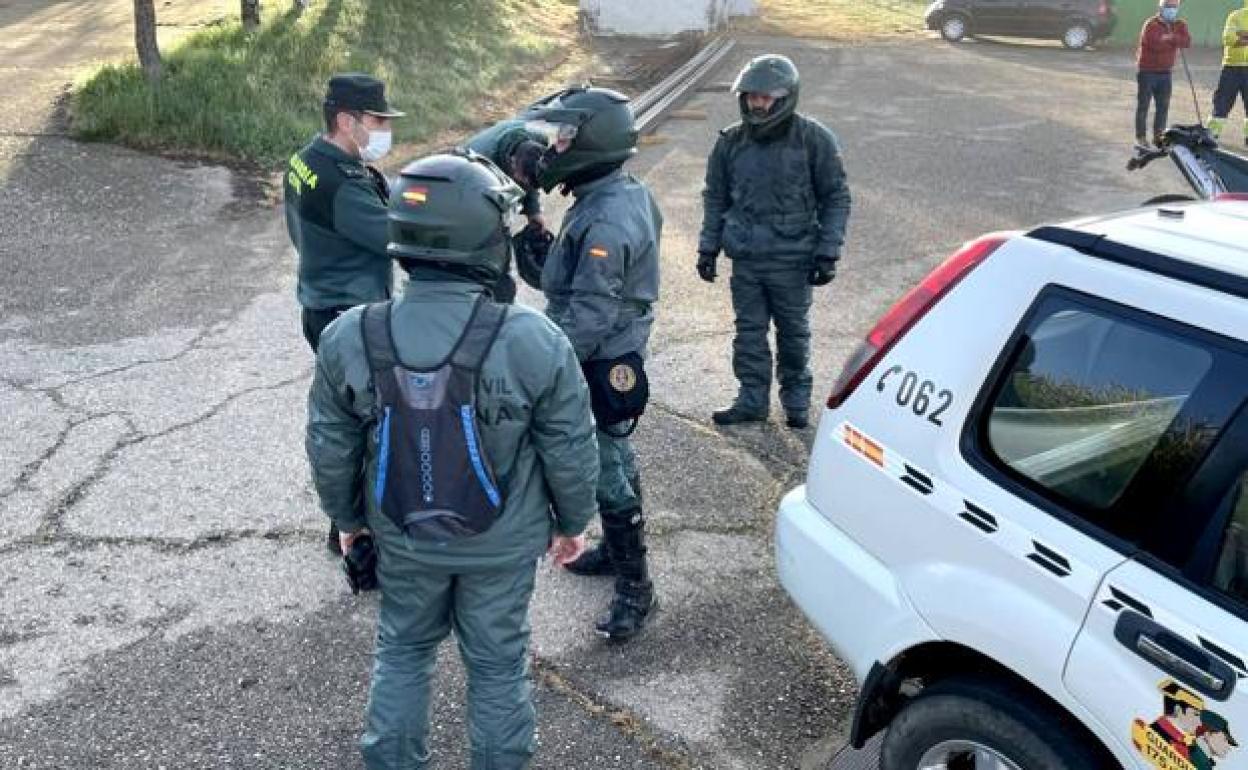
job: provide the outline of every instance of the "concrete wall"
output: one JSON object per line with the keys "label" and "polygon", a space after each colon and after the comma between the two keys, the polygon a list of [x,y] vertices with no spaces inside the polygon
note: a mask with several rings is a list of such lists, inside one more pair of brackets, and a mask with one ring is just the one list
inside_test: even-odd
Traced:
{"label": "concrete wall", "polygon": [[753,0],[580,0],[580,8],[589,20],[592,29],[599,34],[615,34],[649,36],[667,36],[689,31],[706,31],[720,25],[731,15],[749,15],[757,12],[757,3]]}

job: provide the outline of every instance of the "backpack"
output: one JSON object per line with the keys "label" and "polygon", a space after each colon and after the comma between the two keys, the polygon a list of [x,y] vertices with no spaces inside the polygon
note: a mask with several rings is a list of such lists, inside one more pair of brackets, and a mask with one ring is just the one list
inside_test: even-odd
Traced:
{"label": "backpack", "polygon": [[480,297],[463,333],[442,364],[426,370],[404,366],[398,355],[391,332],[392,301],[365,306],[361,328],[374,396],[375,441],[378,448],[377,475],[372,493],[378,510],[411,538],[441,542],[473,536],[488,530],[496,520],[504,503],[491,463],[482,444],[476,409],[476,396],[481,367],[501,329],[508,308]]}

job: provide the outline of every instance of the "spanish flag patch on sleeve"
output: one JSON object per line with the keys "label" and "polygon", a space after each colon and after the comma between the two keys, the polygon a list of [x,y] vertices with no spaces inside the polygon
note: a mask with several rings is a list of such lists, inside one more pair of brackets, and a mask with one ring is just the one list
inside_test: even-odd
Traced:
{"label": "spanish flag patch on sleeve", "polygon": [[427,202],[428,189],[423,187],[414,187],[403,191],[402,196],[405,201],[411,204],[422,204]]}
{"label": "spanish flag patch on sleeve", "polygon": [[604,259],[608,257],[608,251],[605,247],[599,246],[594,246],[589,249],[589,255],[595,258]]}

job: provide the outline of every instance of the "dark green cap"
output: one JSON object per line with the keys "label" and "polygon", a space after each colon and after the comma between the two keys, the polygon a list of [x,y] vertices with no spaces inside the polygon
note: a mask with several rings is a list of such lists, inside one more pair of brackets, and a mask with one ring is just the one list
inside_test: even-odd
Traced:
{"label": "dark green cap", "polygon": [[384,83],[373,76],[361,73],[336,74],[330,78],[324,104],[347,110],[359,111],[382,117],[394,118],[405,116],[404,112],[393,110],[386,101]]}
{"label": "dark green cap", "polygon": [[1212,711],[1205,710],[1201,714],[1201,723],[1209,732],[1220,732],[1225,734],[1231,746],[1238,746],[1238,744],[1229,731],[1229,725],[1226,719],[1221,715]]}

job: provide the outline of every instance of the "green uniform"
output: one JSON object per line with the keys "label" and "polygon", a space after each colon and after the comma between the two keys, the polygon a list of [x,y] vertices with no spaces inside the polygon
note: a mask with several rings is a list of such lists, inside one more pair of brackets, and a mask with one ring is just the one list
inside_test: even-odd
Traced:
{"label": "green uniform", "polygon": [[[616,358],[635,351],[644,354],[654,320],[653,307],[659,292],[659,244],[663,218],[648,188],[632,177],[619,170],[574,188],[575,202],[566,215],[543,271],[542,286],[548,302],[546,313],[566,333],[580,361]],[[632,484],[638,473],[630,440],[598,433],[601,456],[598,503],[605,522],[614,515],[634,511],[639,507],[638,492]]]}
{"label": "green uniform", "polygon": [[384,299],[390,295],[392,272],[391,260],[386,251],[388,239],[386,184],[380,174],[322,137],[318,137],[290,159],[284,181],[285,215],[288,233],[299,255],[297,296],[302,308],[313,310],[347,307]]}
{"label": "green uniform", "polygon": [[[466,148],[485,156],[506,173],[510,173],[511,157],[517,146],[526,141],[533,141],[545,144],[543,137],[525,130],[525,121],[514,119],[501,121],[470,138],[465,144]],[[527,190],[522,201],[521,213],[528,217],[541,214],[540,191],[535,187]]]}
{"label": "green uniform", "polygon": [[817,262],[834,263],[839,258],[850,209],[850,196],[837,140],[831,131],[814,120],[795,113],[788,121],[757,137],[745,123],[723,129],[708,162],[699,253],[715,255],[722,251],[734,262],[731,289],[736,322],[732,367],[741,385],[737,403],[746,412],[767,413],[773,364],[766,336],[772,322],[777,329],[777,364],[781,401],[787,411],[805,412],[809,408],[812,378],[809,366],[809,311],[812,294],[807,277]]}
{"label": "green uniform", "polygon": [[[482,367],[476,398],[482,446],[491,463],[505,501],[495,525],[480,535],[441,543],[410,539],[377,510],[375,496],[378,451],[369,368],[362,344],[360,308],[346,313],[325,330],[308,408],[307,452],[324,510],[344,532],[368,526],[376,536],[382,597],[377,652],[363,751],[368,768],[424,768],[429,758],[427,717],[437,648],[453,627],[459,642],[469,679],[469,724],[474,768],[525,768],[534,750],[534,715],[527,675],[528,637],[527,611],[537,561],[554,534],[579,535],[594,514],[598,455],[587,391],[575,354],[566,337],[542,315],[521,307],[513,307]],[[444,360],[463,332],[483,285],[417,267],[393,309],[391,329],[399,359],[410,368],[432,368]],[[354,501],[366,497],[366,520],[361,520]]]}

